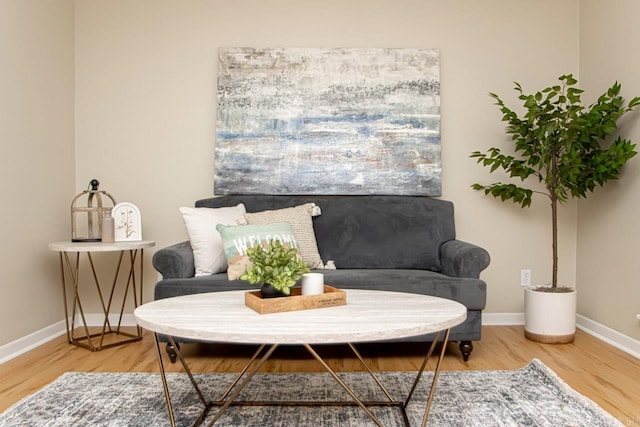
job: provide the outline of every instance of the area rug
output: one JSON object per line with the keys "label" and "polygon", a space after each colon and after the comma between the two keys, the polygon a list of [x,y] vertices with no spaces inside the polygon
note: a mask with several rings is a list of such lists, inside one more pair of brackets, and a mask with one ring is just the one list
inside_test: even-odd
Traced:
{"label": "area rug", "polygon": [[[590,426],[622,426],[620,422],[593,402],[572,389],[539,360],[535,359],[522,369],[510,371],[442,371],[428,421],[428,426]],[[71,373],[63,375],[43,389],[19,402],[0,415],[0,426],[111,426],[169,426],[160,374],[141,373]],[[214,426],[301,426],[326,427],[347,426],[356,427],[374,425],[359,407],[300,407],[287,408],[271,406],[267,407],[230,407]],[[238,398],[248,400],[349,400],[347,395],[327,373],[276,374],[258,374]],[[167,374],[178,426],[191,426],[201,410],[197,398],[185,374]],[[339,374],[363,399],[382,400],[383,396],[367,374],[350,372]],[[425,373],[407,411],[412,426],[420,426],[432,373]],[[233,374],[200,374],[195,376],[206,396],[217,397],[232,382]],[[406,395],[415,374],[411,372],[380,373],[379,377],[394,397]],[[372,409],[385,427],[402,426],[403,422],[399,409],[381,407]]]}

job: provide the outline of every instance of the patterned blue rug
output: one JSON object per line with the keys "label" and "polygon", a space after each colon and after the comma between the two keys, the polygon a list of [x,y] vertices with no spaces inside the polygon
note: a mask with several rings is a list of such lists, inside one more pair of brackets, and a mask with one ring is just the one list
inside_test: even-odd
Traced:
{"label": "patterned blue rug", "polygon": [[[623,426],[620,422],[591,401],[572,389],[540,361],[535,359],[522,369],[511,371],[442,371],[429,418],[428,426],[589,426]],[[19,402],[0,416],[0,426],[111,426],[169,426],[160,375],[147,373],[66,373],[45,388]],[[359,407],[299,407],[287,408],[272,406],[268,407],[230,407],[214,426],[302,426],[325,427],[348,426],[355,427],[374,425]],[[349,400],[347,395],[327,373],[294,374],[258,374],[238,398],[247,400]],[[191,426],[199,414],[200,408],[197,397],[185,374],[168,374],[168,380],[176,413],[176,421],[178,426]],[[366,373],[340,373],[341,377],[364,399],[380,400],[384,397]],[[407,411],[412,426],[420,425],[432,375],[426,372]],[[412,372],[379,373],[379,377],[394,397],[405,396],[415,376]],[[197,379],[207,397],[217,398],[231,382],[234,374],[197,374]],[[403,422],[399,409],[374,407],[373,411],[385,426],[402,426]]]}

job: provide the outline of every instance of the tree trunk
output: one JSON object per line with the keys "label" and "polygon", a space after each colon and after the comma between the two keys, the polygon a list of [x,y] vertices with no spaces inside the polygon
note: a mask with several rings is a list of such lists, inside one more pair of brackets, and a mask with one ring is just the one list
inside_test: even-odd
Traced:
{"label": "tree trunk", "polygon": [[552,267],[552,287],[555,288],[557,287],[558,277],[558,234],[557,201],[557,197],[553,191],[551,194],[552,224],[552,254],[553,258]]}
{"label": "tree trunk", "polygon": [[550,185],[548,189],[551,201],[552,219],[552,281],[551,286],[556,289],[558,280],[558,212],[558,198],[556,191],[558,184],[558,171],[557,169],[558,153],[556,148],[551,154],[551,170],[550,177],[551,175]]}

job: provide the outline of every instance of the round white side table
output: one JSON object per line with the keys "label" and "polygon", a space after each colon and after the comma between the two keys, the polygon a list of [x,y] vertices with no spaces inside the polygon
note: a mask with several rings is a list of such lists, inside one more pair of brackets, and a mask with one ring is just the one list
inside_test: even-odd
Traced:
{"label": "round white side table", "polygon": [[[108,243],[96,242],[77,242],[65,241],[48,244],[49,249],[59,253],[67,337],[69,343],[94,351],[143,339],[141,327],[136,326],[136,333],[132,334],[121,330],[122,319],[128,294],[132,294],[134,309],[143,303],[143,253],[145,248],[149,248],[155,245],[155,241],[143,240]],[[81,253],[85,253],[89,262],[95,287],[100,300],[104,319],[101,331],[97,333],[90,333],[79,290],[81,257]],[[93,254],[104,252],[119,252],[107,301],[105,299],[93,259]],[[124,282],[125,284],[117,325],[112,326],[109,316],[114,298],[114,293],[119,282]],[[122,269],[126,253],[129,266],[125,280],[118,280]],[[105,336],[112,334],[123,336],[121,340],[105,343]],[[81,323],[80,327],[85,333],[77,335],[76,322]],[[71,298],[66,295],[69,291]],[[69,299],[73,300],[70,305]],[[136,275],[136,264],[138,271]]]}

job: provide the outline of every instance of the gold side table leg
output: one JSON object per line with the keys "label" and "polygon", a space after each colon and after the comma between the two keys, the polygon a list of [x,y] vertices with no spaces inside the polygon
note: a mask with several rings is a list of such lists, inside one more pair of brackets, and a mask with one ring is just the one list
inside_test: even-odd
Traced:
{"label": "gold side table leg", "polygon": [[[103,349],[131,342],[143,340],[142,328],[136,324],[136,333],[131,333],[120,330],[128,293],[130,288],[133,295],[134,309],[142,304],[143,292],[143,250],[139,248],[140,252],[139,258],[136,250],[131,250],[130,258],[131,264],[118,322],[118,328],[113,330],[109,318],[109,313],[113,300],[115,289],[118,283],[124,251],[120,252],[110,292],[109,298],[106,303],[102,291],[101,285],[91,253],[87,252],[88,261],[90,265],[95,288],[99,297],[104,317],[101,331],[91,335],[80,297],[80,252],[75,252],[75,264],[71,261],[69,252],[61,251],[59,256],[60,260],[61,278],[63,296],[65,323],[68,343],[94,351],[99,351]],[[105,336],[112,333],[123,335],[130,338],[104,345]],[[75,336],[76,320],[78,316],[84,330],[84,336]],[[139,262],[140,274],[138,281],[135,273],[137,260]],[[69,298],[73,299],[70,310],[69,306]],[[139,299],[137,292],[136,286],[139,286]],[[67,292],[67,286],[72,293]]]}
{"label": "gold side table leg", "polygon": [[[121,325],[128,293],[130,286],[133,298],[134,310],[143,303],[143,299],[144,277],[143,273],[144,269],[144,249],[129,250],[130,268],[129,279],[128,279],[118,321],[117,331],[120,332]],[[138,325],[136,325],[136,336],[140,341],[142,338],[142,328]],[[137,281],[136,279],[135,267],[136,262],[137,260],[139,267],[139,273]],[[136,293],[136,287],[139,287],[139,297]]]}
{"label": "gold side table leg", "polygon": [[[130,338],[125,339],[102,346],[100,348],[108,348],[128,343],[142,340],[142,328],[136,324],[136,333],[130,333],[121,330],[122,325],[122,321],[129,292],[133,294],[134,311],[142,302],[143,292],[143,274],[144,268],[143,257],[144,249],[134,249],[126,251],[121,251],[118,261],[107,306],[107,313],[105,316],[105,323],[103,326],[103,333],[114,333],[118,335],[122,335]],[[109,331],[107,332],[105,325],[107,325],[108,317],[113,301],[114,294],[122,268],[122,263],[125,252],[128,252],[129,266],[129,270],[126,276],[126,281],[119,313],[118,314],[118,321],[115,329],[111,329],[111,325],[109,323]],[[136,261],[139,265],[140,271],[140,276],[136,279]],[[138,298],[136,287],[139,287],[140,298]]]}
{"label": "gold side table leg", "polygon": [[[129,256],[130,268],[127,280],[118,320],[116,331],[120,333],[121,326],[128,294],[131,289],[133,299],[134,309],[143,303],[144,274],[143,276],[144,256],[144,252],[143,248],[138,250],[129,250]],[[142,329],[138,324],[137,329],[137,337],[142,338]],[[135,271],[136,261],[139,266],[139,274],[137,280]],[[136,287],[139,287],[139,296],[136,292]]]}
{"label": "gold side table leg", "polygon": [[124,255],[124,251],[120,251],[113,278],[109,297],[106,309],[105,310],[105,318],[103,326],[103,335],[108,327],[110,333],[112,331],[109,317],[108,315],[110,312],[114,294],[122,264],[122,262]]}
{"label": "gold side table leg", "polygon": [[[110,298],[107,306],[105,306],[104,298],[103,296],[100,282],[98,278],[95,266],[91,252],[87,252],[87,256],[90,264],[94,282],[100,301],[102,309],[105,314],[105,326],[107,326],[111,329],[108,319],[106,315],[108,313],[110,304],[112,299]],[[113,288],[111,293],[113,295]],[[118,268],[119,271],[119,265]]]}
{"label": "gold side table leg", "polygon": [[[103,297],[101,285],[96,271],[91,252],[87,252],[87,254],[90,264],[96,289],[99,296],[100,301],[104,316],[104,320],[102,329],[99,335],[99,342],[96,350],[100,350],[103,348],[104,340],[106,333],[111,333],[112,331],[109,319],[109,313],[114,290],[115,289],[118,273],[120,269],[120,264],[122,257],[120,254],[120,262],[119,262],[116,270],[114,282],[113,282],[109,299],[107,304],[105,307],[104,297]],[[91,337],[87,339],[91,342]]]}
{"label": "gold side table leg", "polygon": [[[76,252],[75,265],[71,263],[68,252],[62,252],[67,268],[66,270],[71,280],[73,289],[73,300],[71,316],[71,323],[69,327],[69,318],[67,304],[66,292],[64,292],[65,296],[65,314],[66,318],[67,332],[69,343],[90,349],[92,351],[96,350],[91,341],[88,326],[82,305],[79,292],[79,281],[80,259],[80,254]],[[85,332],[85,337],[79,338],[75,338],[75,330],[76,312],[79,312]],[[62,286],[66,289],[67,283],[65,276],[65,270],[63,267],[62,272]],[[79,339],[87,338],[87,344],[81,343]]]}
{"label": "gold side table leg", "polygon": [[70,345],[71,342],[71,338],[69,321],[68,304],[68,299],[66,291],[65,269],[64,264],[64,257],[62,251],[59,254],[61,276],[61,280],[63,295],[63,300],[65,320],[66,332],[67,336],[67,340]]}

